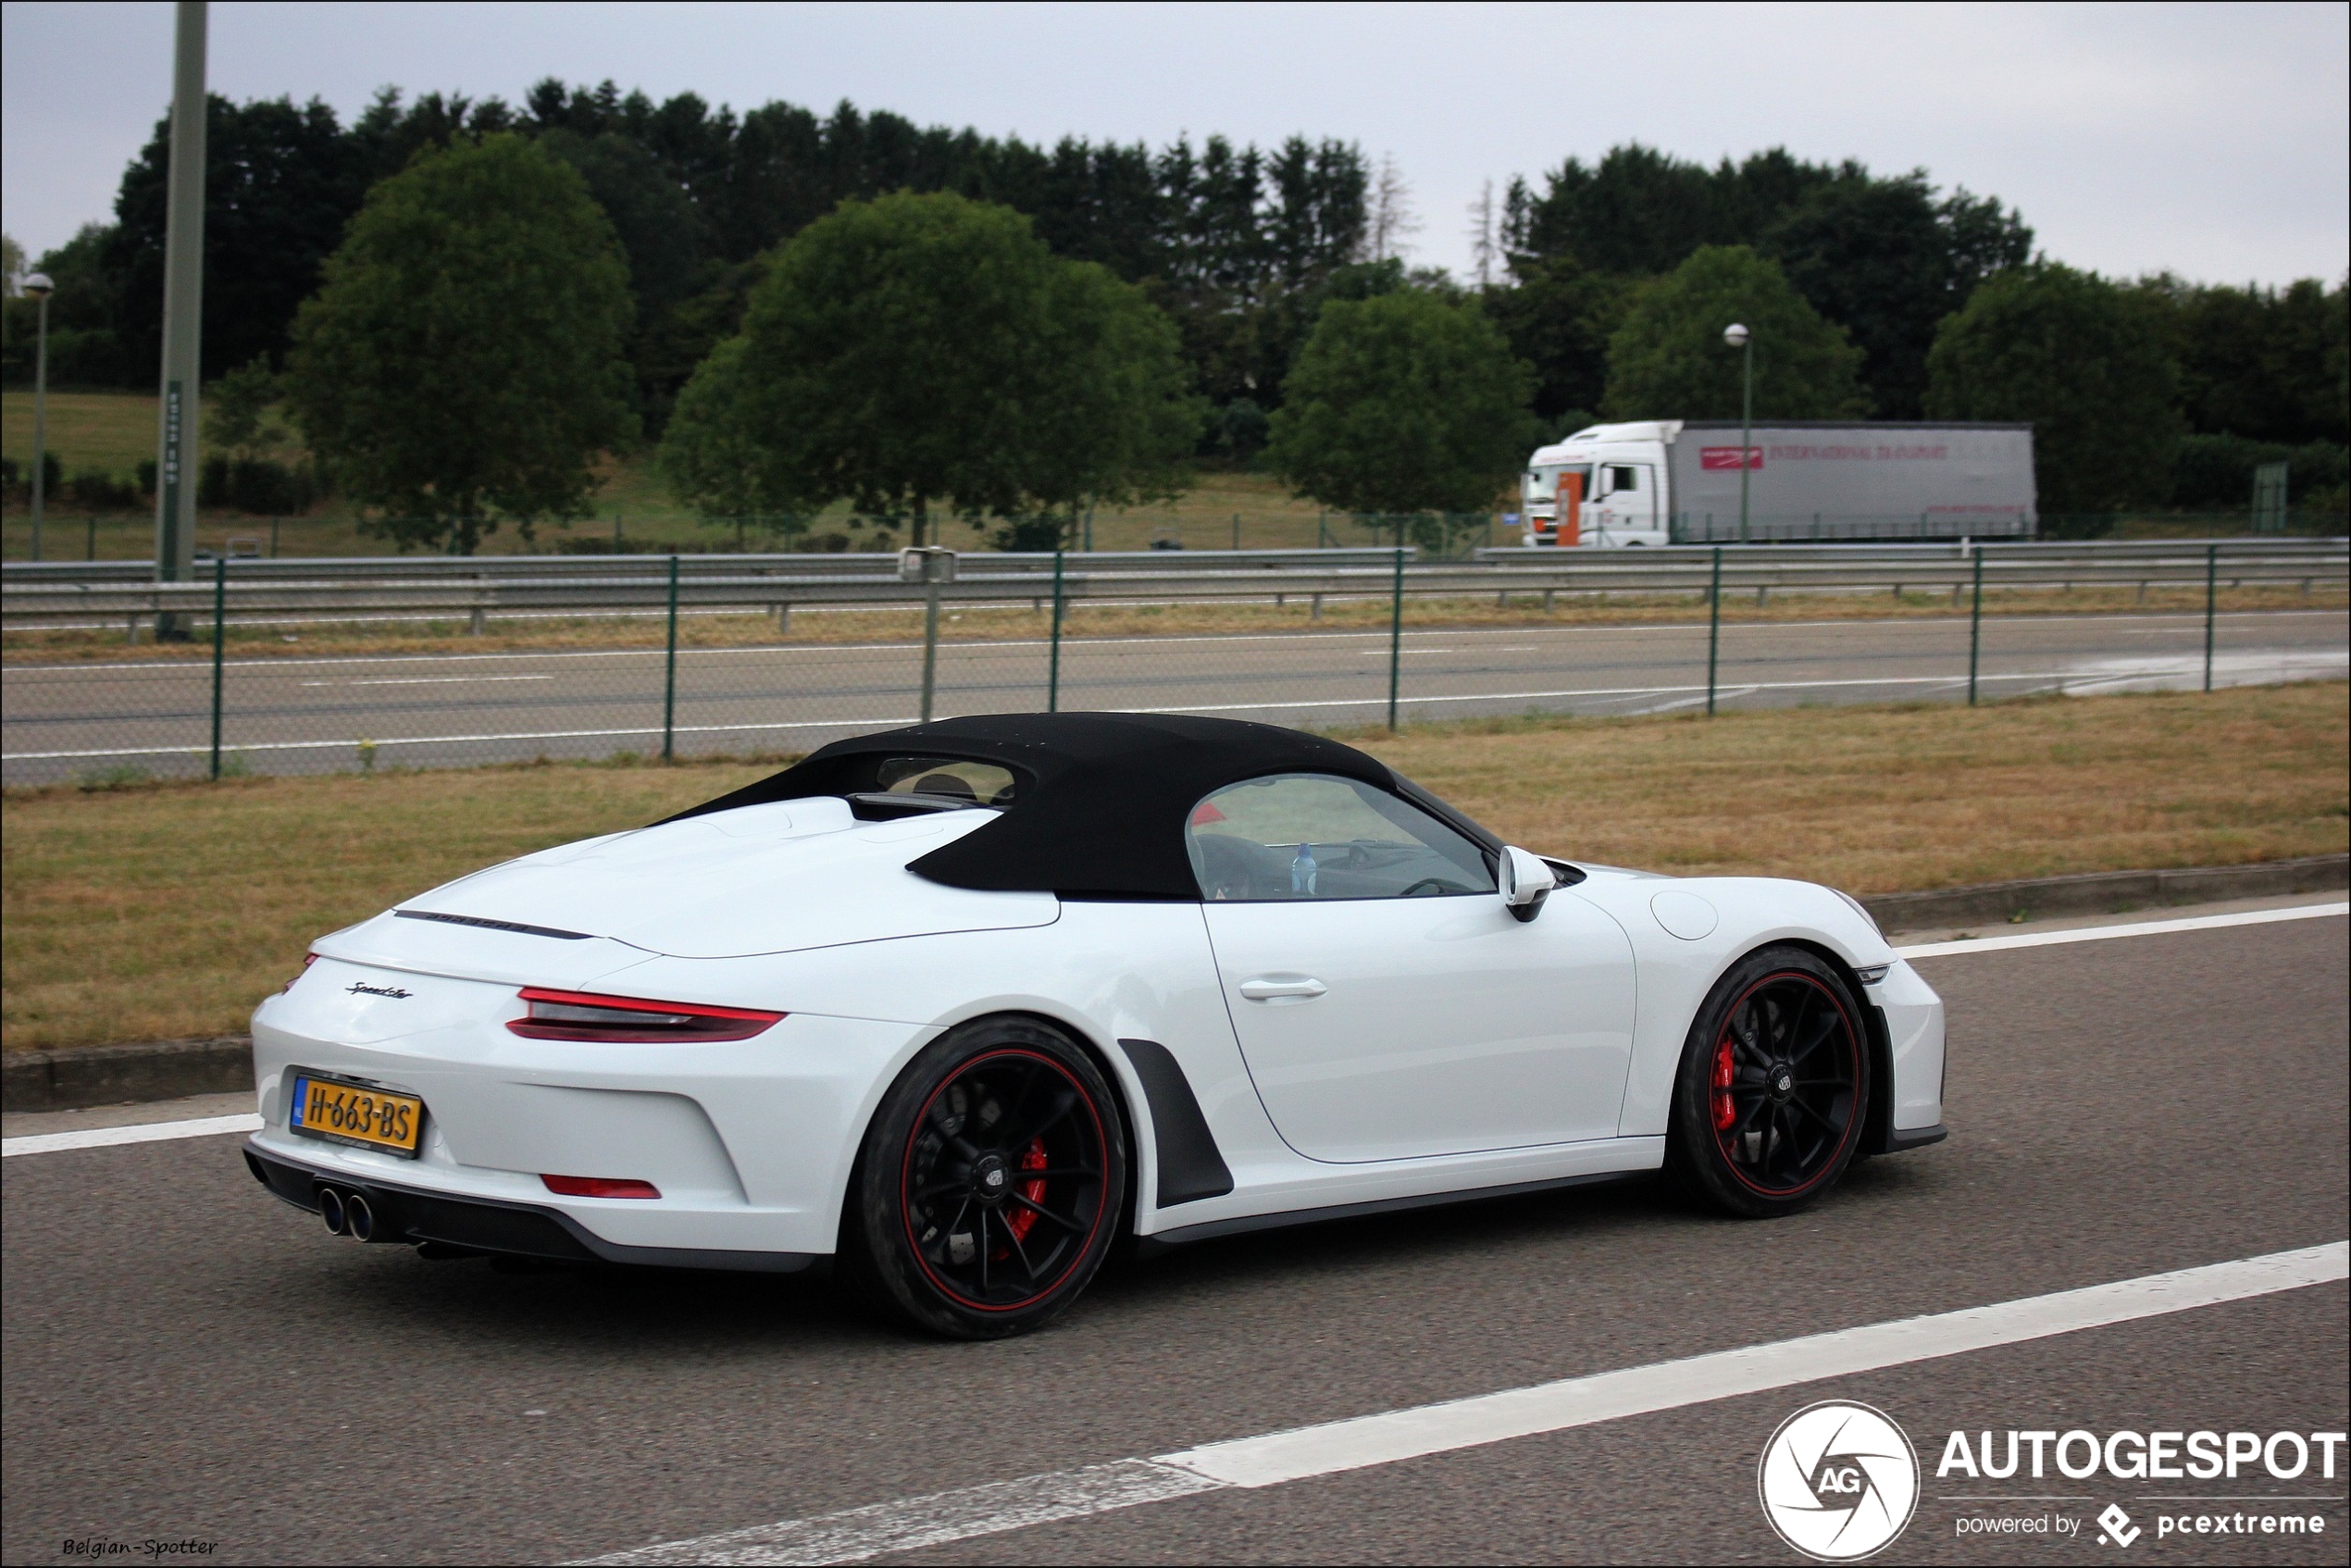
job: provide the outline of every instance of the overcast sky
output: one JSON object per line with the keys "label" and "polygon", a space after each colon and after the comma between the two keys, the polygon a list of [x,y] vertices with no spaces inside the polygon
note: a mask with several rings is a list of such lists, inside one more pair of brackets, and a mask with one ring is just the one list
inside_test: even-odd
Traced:
{"label": "overcast sky", "polygon": [[[1414,259],[1467,271],[1469,205],[1481,189],[1634,139],[1706,162],[1781,143],[1806,159],[1857,158],[1884,172],[1924,166],[1934,179],[2017,205],[2053,257],[2120,276],[2167,268],[2196,280],[2341,279],[2351,260],[2351,8],[2344,5],[1551,5],[1104,6],[411,4],[213,4],[209,83],[230,98],[322,96],[348,118],[381,84],[516,99],[544,75],[752,106],[779,97],[823,110],[843,98],[916,119],[1049,142],[1065,133],[1162,144],[1186,131],[1268,144],[1294,132],[1350,139],[1399,161],[1424,222]],[[36,255],[110,212],[120,172],[168,104],[171,6],[10,1],[0,8],[0,198],[6,230]]]}

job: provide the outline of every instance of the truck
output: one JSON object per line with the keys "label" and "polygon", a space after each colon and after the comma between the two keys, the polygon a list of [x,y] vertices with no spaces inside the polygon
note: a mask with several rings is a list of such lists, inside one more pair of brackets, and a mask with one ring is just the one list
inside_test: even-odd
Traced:
{"label": "truck", "polygon": [[[1532,454],[1522,481],[1522,529],[1528,547],[1628,547],[1686,543],[2030,539],[2037,528],[2031,424],[1788,421],[1753,425],[1743,446],[1738,421],[1661,420],[1594,425]],[[1749,492],[1744,519],[1740,498],[1742,465]]]}

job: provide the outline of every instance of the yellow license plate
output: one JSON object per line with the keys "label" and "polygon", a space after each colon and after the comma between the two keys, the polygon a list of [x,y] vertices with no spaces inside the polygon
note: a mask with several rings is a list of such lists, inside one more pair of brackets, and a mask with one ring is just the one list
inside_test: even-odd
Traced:
{"label": "yellow license plate", "polygon": [[354,1146],[382,1150],[412,1159],[419,1154],[423,1103],[415,1097],[305,1073],[295,1074],[288,1126],[295,1134]]}

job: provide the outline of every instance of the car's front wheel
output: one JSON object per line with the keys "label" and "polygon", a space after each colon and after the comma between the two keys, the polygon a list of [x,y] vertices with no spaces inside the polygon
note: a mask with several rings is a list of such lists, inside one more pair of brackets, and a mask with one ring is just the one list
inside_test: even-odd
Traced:
{"label": "car's front wheel", "polygon": [[1065,1308],[1091,1279],[1114,1237],[1126,1176],[1125,1140],[1111,1088],[1089,1057],[1068,1037],[1038,1020],[986,1020],[951,1031],[920,1052],[886,1095],[863,1144],[842,1238],[844,1263],[879,1303],[930,1332],[968,1338],[1004,1338],[1038,1327]]}
{"label": "car's front wheel", "polygon": [[1668,1163],[1694,1195],[1720,1209],[1747,1217],[1773,1216],[1802,1209],[1834,1184],[1855,1157],[1870,1097],[1870,1064],[1858,1002],[1836,969],[1808,949],[1774,946],[1751,954],[1731,969],[1709,996],[1687,1037],[1675,1089]]}

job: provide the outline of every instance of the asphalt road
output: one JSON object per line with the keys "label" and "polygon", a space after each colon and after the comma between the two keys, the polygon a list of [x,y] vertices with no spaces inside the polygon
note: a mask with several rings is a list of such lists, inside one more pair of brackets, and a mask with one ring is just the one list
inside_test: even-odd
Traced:
{"label": "asphalt road", "polygon": [[[6,1164],[3,1558],[61,1562],[68,1540],[202,1539],[216,1562],[524,1562],[570,1559],[1542,1381],[2344,1239],[2346,1229],[2346,922],[2326,918],[1921,960],[1951,1006],[1950,1142],[1862,1166],[1831,1199],[1795,1220],[1751,1225],[1701,1217],[1653,1185],[1592,1188],[1205,1243],[1109,1276],[1054,1329],[1010,1344],[932,1344],[877,1327],[815,1279],[617,1273],[513,1274],[338,1240],[253,1184],[230,1137],[19,1156]],[[1970,1487],[1932,1474],[1950,1429],[2344,1430],[2351,1379],[2351,1301],[2336,1283],[1255,1491],[1221,1492],[957,1543],[908,1559],[950,1562],[1790,1561],[1756,1505],[1756,1457],[1778,1422],[1814,1399],[1858,1397],[1902,1423],[1929,1465],[1917,1518],[1882,1561],[2343,1561],[2345,1481]],[[1962,1513],[2151,1512],[2146,1492],[2320,1495],[2330,1501],[2211,1505],[2320,1514],[2322,1537],[2139,1539],[2125,1551],[2074,1538],[1959,1539]],[[2009,1489],[2091,1494],[2088,1500],[1987,1505],[1953,1497]]]}
{"label": "asphalt road", "polygon": [[[223,746],[255,772],[310,772],[355,767],[362,740],[375,742],[377,762],[420,766],[658,749],[665,704],[665,659],[661,650],[231,661],[224,671]],[[1181,710],[1314,726],[1378,720],[1386,709],[1391,650],[1385,632],[1069,640],[1061,656],[1061,707]],[[1403,713],[1417,719],[1529,711],[1636,714],[1703,704],[1709,633],[1703,624],[1654,627],[1554,627],[1407,630],[1400,656]],[[680,753],[796,749],[917,716],[919,644],[686,650],[678,656],[675,712]],[[210,666],[180,661],[75,666],[9,666],[0,676],[0,775],[11,786],[70,778],[96,767],[136,765],[159,775],[200,767],[210,744]],[[1719,651],[1720,702],[1728,706],[1964,698],[1970,659],[1966,618],[1726,624]],[[1993,695],[2197,686],[2203,678],[2204,622],[2197,615],[1987,617],[1980,649],[1982,690]],[[2351,666],[2351,620],[2340,609],[2221,616],[2215,633],[2214,679],[2222,684],[2343,676]],[[1043,708],[1050,677],[1047,644],[1034,641],[947,642],[939,653],[938,715]]]}

